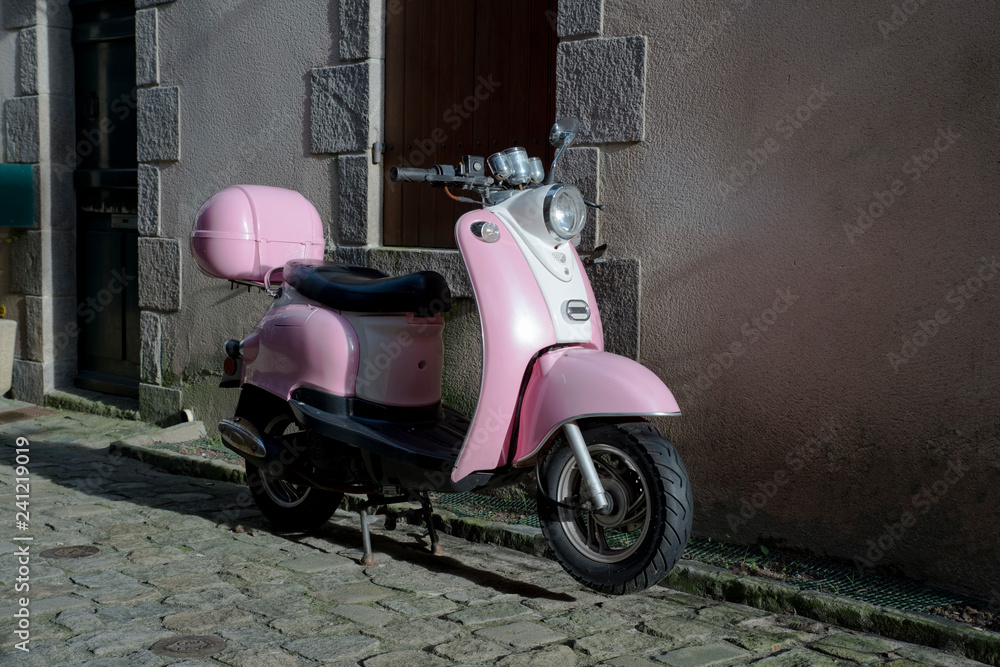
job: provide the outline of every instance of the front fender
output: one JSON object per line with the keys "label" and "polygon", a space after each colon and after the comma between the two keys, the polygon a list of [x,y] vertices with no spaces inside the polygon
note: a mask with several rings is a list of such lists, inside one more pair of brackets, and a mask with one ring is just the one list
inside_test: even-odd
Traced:
{"label": "front fender", "polygon": [[645,416],[652,415],[673,416],[681,414],[678,405],[669,389],[653,372],[631,359],[603,351],[579,347],[557,349],[539,357],[534,366],[523,398],[514,464],[531,458],[564,423],[579,418],[601,416]]}

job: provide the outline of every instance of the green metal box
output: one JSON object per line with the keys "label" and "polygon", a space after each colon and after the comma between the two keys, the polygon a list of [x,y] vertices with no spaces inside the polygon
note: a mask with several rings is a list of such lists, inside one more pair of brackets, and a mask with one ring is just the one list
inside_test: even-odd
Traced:
{"label": "green metal box", "polygon": [[35,222],[34,209],[34,166],[29,164],[0,164],[0,227],[21,227],[28,228],[33,227]]}

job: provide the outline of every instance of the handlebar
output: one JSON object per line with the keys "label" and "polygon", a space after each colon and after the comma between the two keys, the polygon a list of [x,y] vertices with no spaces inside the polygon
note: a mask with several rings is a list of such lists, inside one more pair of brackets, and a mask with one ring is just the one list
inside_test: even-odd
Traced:
{"label": "handlebar", "polygon": [[434,186],[443,186],[454,185],[469,189],[481,188],[494,184],[492,179],[480,173],[471,174],[449,165],[434,165],[428,169],[409,167],[392,167],[389,172],[390,180],[394,182],[426,182]]}
{"label": "handlebar", "polygon": [[392,167],[390,171],[390,180],[393,182],[424,182],[429,175],[435,174],[434,170],[430,169],[415,168],[409,167]]}

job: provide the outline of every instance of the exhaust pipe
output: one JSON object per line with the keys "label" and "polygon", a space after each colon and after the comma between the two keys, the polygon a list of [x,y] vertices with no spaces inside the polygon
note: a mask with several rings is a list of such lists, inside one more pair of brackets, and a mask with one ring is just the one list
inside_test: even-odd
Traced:
{"label": "exhaust pipe", "polygon": [[[224,445],[245,459],[248,464],[256,466],[275,478],[306,485],[334,492],[347,493],[376,494],[382,490],[377,486],[361,484],[355,485],[331,485],[327,482],[315,478],[299,468],[291,468],[279,459],[282,452],[282,445],[266,435],[262,436],[252,423],[240,416],[232,419],[223,419],[218,424],[220,435]],[[277,470],[273,469],[273,464],[277,464]]]}
{"label": "exhaust pipe", "polygon": [[236,417],[232,419],[224,419],[219,422],[218,427],[223,444],[236,453],[245,458],[251,458],[266,459],[268,455],[268,449],[255,426],[247,420],[241,417]]}

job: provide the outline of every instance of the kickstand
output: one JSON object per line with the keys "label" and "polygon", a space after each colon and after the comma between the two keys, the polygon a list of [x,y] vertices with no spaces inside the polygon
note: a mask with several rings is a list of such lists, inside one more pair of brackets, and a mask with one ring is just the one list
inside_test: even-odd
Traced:
{"label": "kickstand", "polygon": [[374,557],[372,552],[370,535],[368,523],[368,516],[365,508],[361,508],[359,512],[361,523],[361,528],[364,554],[363,554],[361,563],[365,566],[370,566],[374,564]]}
{"label": "kickstand", "polygon": [[443,547],[440,542],[434,522],[433,510],[429,499],[426,495],[422,495],[420,500],[424,519],[428,528],[431,545],[431,551],[433,555],[443,555]]}

